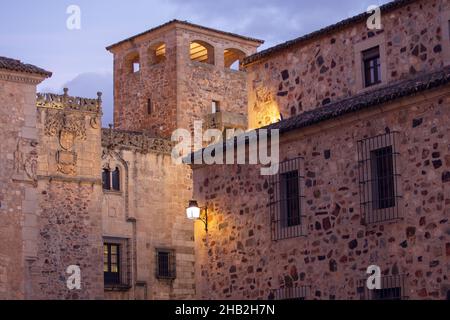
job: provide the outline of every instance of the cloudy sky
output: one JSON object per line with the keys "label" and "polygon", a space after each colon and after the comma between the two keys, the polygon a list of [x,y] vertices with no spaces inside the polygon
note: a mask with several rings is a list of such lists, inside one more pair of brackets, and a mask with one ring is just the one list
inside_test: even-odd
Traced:
{"label": "cloudy sky", "polygon": [[[0,55],[18,59],[37,65],[53,72],[53,76],[38,87],[39,91],[62,93],[62,87],[69,87],[69,94],[96,98],[96,91],[103,91],[105,113],[103,121],[104,126],[112,122],[113,93],[112,76],[112,55],[106,51],[105,47],[118,41],[173,19],[187,20],[191,22],[219,29],[266,40],[263,49],[297,37],[364,11],[371,5],[380,5],[390,1],[386,0],[200,0],[50,0],[2,0],[2,8],[0,12]],[[70,30],[65,26],[69,16],[66,9],[71,5],[78,5],[81,10],[81,30]]]}

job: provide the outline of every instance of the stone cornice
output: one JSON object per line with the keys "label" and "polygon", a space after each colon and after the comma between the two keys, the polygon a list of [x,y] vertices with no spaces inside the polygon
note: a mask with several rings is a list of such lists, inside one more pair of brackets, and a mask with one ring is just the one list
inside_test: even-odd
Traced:
{"label": "stone cornice", "polygon": [[36,85],[40,84],[44,79],[45,81],[45,77],[38,75],[28,74],[15,72],[11,72],[3,70],[0,70],[0,80],[4,80],[5,81],[22,83]]}

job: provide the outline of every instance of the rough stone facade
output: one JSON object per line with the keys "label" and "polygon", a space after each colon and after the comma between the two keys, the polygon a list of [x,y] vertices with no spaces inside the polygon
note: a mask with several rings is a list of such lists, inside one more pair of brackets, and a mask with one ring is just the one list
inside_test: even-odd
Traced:
{"label": "rough stone facade", "polygon": [[336,100],[352,96],[364,90],[361,80],[360,51],[380,44],[383,63],[383,85],[412,76],[418,73],[442,68],[450,53],[445,48],[448,41],[448,10],[450,10],[450,3],[445,0],[425,0],[421,1],[402,1],[409,3],[394,10],[381,12],[382,30],[368,30],[365,18],[358,23],[350,23],[318,36],[305,37],[285,50],[272,50],[271,54],[246,65],[249,76],[248,88],[249,96],[249,128],[257,128],[279,120],[281,112],[284,119],[318,107],[326,105]]}
{"label": "rough stone facade", "polygon": [[[114,54],[115,102],[114,124],[116,129],[147,132],[156,137],[170,138],[174,130],[179,128],[192,129],[195,120],[204,120],[206,115],[210,114],[213,100],[219,102],[221,110],[243,115],[247,114],[247,100],[246,83],[246,74],[241,71],[236,71],[225,67],[224,51],[228,49],[236,49],[243,53],[243,57],[255,53],[260,41],[226,33],[178,21],[174,21],[107,48]],[[190,60],[190,44],[195,41],[199,41],[211,47],[210,55],[214,63],[210,64]],[[165,45],[165,59],[156,60],[154,49],[163,44]],[[131,60],[140,63],[140,71],[133,73]],[[148,113],[150,100],[152,112]]]}
{"label": "rough stone facade", "polygon": [[[303,157],[304,209],[306,236],[276,242],[271,239],[272,229],[270,209],[270,196],[274,191],[268,177],[261,176],[259,166],[245,165],[200,167],[194,170],[195,198],[210,209],[210,232],[197,241],[197,272],[199,299],[273,299],[275,290],[302,287],[311,288],[306,299],[359,299],[358,281],[367,278],[366,271],[370,265],[380,265],[384,276],[405,275],[405,295],[411,299],[445,299],[450,286],[449,274],[450,238],[449,220],[450,188],[448,175],[449,131],[448,127],[450,98],[448,86],[440,91],[383,106],[383,110],[364,111],[357,116],[347,116],[335,121],[286,134],[281,138],[280,161]],[[387,130],[399,132],[398,141],[400,184],[403,190],[402,219],[391,223],[383,223],[367,226],[361,223],[357,140],[382,134]]]}
{"label": "rough stone facade", "polygon": [[34,223],[34,215],[37,208],[35,201],[37,177],[36,167],[37,163],[37,143],[38,139],[35,114],[36,87],[46,76],[33,73],[27,74],[17,71],[1,69],[0,74],[0,200],[0,299],[23,299],[27,297],[26,289],[27,281],[25,260],[33,254],[35,247],[29,236],[29,232]]}
{"label": "rough stone facade", "polygon": [[[105,288],[105,299],[192,299],[195,295],[194,258],[193,224],[186,223],[185,208],[192,195],[192,175],[190,167],[173,164],[171,156],[172,144],[167,140],[151,138],[145,134],[104,129],[103,134],[103,149],[102,164],[103,168],[120,169],[121,183],[120,191],[104,191],[102,208],[103,220],[103,239],[115,239],[129,244],[127,253],[130,257],[127,262],[122,262],[129,273],[128,286],[124,288]],[[177,278],[173,280],[159,280],[156,276],[157,264],[155,260],[157,248],[175,250]]]}
{"label": "rough stone facade", "polygon": [[[37,125],[39,137],[37,173],[38,177],[37,194],[38,209],[36,213],[35,229],[29,231],[29,236],[33,236],[36,247],[35,259],[29,261],[30,277],[30,296],[35,299],[101,299],[103,295],[101,200],[102,193],[100,164],[101,154],[100,100],[71,97],[66,92],[63,96],[51,95],[38,95],[37,104]],[[67,268],[72,265],[79,266],[81,270],[82,290],[69,290],[67,286]]]}

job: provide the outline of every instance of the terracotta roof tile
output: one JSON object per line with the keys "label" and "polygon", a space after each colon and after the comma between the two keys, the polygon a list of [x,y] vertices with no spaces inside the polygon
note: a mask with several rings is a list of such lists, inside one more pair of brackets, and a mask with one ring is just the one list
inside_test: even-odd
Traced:
{"label": "terracotta roof tile", "polygon": [[[279,52],[293,47],[311,40],[313,40],[321,36],[327,35],[343,29],[354,24],[367,20],[370,14],[366,13],[362,13],[360,14],[324,28],[319,30],[300,37],[275,46],[255,54],[248,57],[244,60],[244,65],[248,65]],[[417,1],[418,0],[397,0],[388,3],[380,7],[381,13],[386,13],[401,7]]]}
{"label": "terracotta roof tile", "polygon": [[12,71],[20,72],[25,73],[36,74],[41,75],[47,77],[49,77],[53,74],[50,72],[33,65],[23,63],[19,60],[3,57],[0,56],[0,69],[4,69]]}

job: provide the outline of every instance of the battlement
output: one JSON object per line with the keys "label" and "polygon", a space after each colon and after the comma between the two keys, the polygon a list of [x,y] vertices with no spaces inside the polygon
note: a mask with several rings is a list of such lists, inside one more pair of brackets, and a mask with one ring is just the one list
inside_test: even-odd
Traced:
{"label": "battlement", "polygon": [[98,99],[92,99],[80,97],[73,97],[68,95],[69,88],[64,88],[64,94],[62,95],[55,94],[49,93],[37,93],[37,97],[36,104],[38,108],[43,108],[63,110],[72,110],[86,112],[101,113],[102,93],[100,92],[97,93]]}

